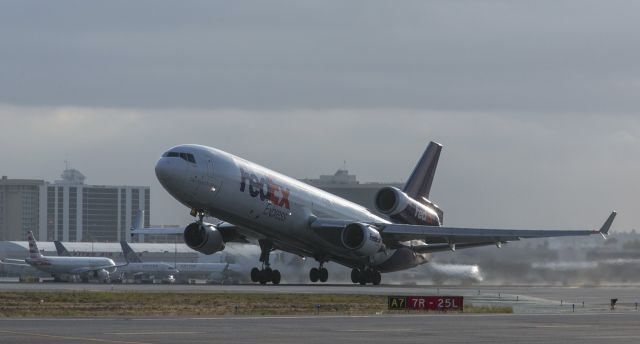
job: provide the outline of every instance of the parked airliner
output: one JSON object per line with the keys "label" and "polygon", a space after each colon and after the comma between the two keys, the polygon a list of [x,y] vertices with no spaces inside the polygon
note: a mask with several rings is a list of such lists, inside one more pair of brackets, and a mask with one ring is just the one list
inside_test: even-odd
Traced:
{"label": "parked airliner", "polygon": [[[121,246],[127,264],[118,268],[117,274],[116,272],[111,279],[113,281],[119,281],[121,282],[127,279],[132,279],[136,281],[148,281],[159,280],[165,283],[171,283],[175,282],[175,276],[179,271],[172,265],[161,262],[154,262],[142,263],[137,256],[137,254],[133,260],[129,259],[128,251],[126,250],[132,251],[130,247],[126,242],[122,241]],[[63,244],[59,241],[54,241],[54,242],[58,256],[71,256],[71,254]]]}
{"label": "parked airliner", "polygon": [[48,273],[57,280],[71,279],[74,276],[79,276],[83,281],[87,281],[91,278],[96,278],[105,283],[109,282],[112,274],[120,267],[125,265],[116,265],[112,259],[104,257],[95,257],[43,256],[39,250],[33,234],[30,230],[27,235],[29,246],[29,257],[24,260],[10,259],[6,259],[3,264],[27,266],[31,266],[41,271]]}
{"label": "parked airliner", "polygon": [[[146,273],[150,273],[155,269],[146,267],[161,266],[169,266],[173,271],[172,278],[179,283],[188,283],[190,280],[204,278],[210,283],[219,283],[221,284],[232,283],[244,280],[238,272],[241,268],[240,265],[227,263],[191,263],[177,262],[172,265],[160,262],[155,263],[149,262],[143,262],[140,257],[130,246],[127,242],[122,241],[121,245],[125,258],[129,264],[129,267],[133,267],[132,270],[136,270],[136,266],[141,271],[147,270]],[[161,270],[155,274],[159,275]]]}
{"label": "parked airliner", "polygon": [[[392,187],[382,188],[375,197],[376,210],[385,216],[380,216],[361,206],[218,149],[194,144],[181,145],[171,148],[161,156],[155,167],[156,176],[163,187],[177,200],[190,209],[191,215],[199,218],[180,232],[189,247],[204,254],[211,254],[223,250],[228,242],[257,243],[261,249],[260,261],[263,266],[251,270],[251,278],[254,282],[279,284],[281,277],[280,272],[271,268],[269,257],[272,250],[280,250],[315,259],[320,264],[309,271],[311,282],[328,281],[328,272],[324,265],[329,260],[352,268],[351,278],[354,283],[378,285],[381,281],[381,273],[408,269],[428,262],[433,252],[492,245],[500,246],[506,242],[529,238],[580,236],[608,233],[616,214],[613,211],[599,230],[542,230],[459,228],[443,226],[443,211],[428,198],[442,146],[431,141],[402,190]],[[170,234],[166,229],[147,228],[131,231],[135,234]],[[213,224],[202,221],[207,214],[223,221]]]}

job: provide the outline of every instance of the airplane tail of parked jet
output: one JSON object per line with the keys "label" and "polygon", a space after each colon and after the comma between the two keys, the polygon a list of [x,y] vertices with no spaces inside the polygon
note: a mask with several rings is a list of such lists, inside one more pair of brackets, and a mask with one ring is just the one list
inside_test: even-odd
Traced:
{"label": "airplane tail of parked jet", "polygon": [[122,241],[120,242],[125,260],[129,263],[142,263],[142,262],[141,258],[137,255],[126,241]]}
{"label": "airplane tail of parked jet", "polygon": [[71,256],[70,252],[69,252],[66,248],[60,241],[56,240],[54,242],[58,256]]}
{"label": "airplane tail of parked jet", "polygon": [[39,250],[35,239],[32,231],[28,231],[27,237],[29,245],[29,254],[30,258],[40,258],[43,256],[42,255]]}

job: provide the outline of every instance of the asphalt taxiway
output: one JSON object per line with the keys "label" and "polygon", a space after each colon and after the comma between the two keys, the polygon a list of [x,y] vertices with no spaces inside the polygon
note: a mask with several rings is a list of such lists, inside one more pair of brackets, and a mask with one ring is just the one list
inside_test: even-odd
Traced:
{"label": "asphalt taxiway", "polygon": [[205,343],[324,343],[330,342],[371,343],[457,343],[465,342],[486,343],[537,343],[546,342],[590,344],[607,342],[624,343],[637,343],[640,336],[640,329],[637,325],[640,313],[606,313],[602,314],[536,314],[480,315],[451,314],[443,315],[384,315],[360,316],[248,317],[192,318],[91,318],[0,319],[0,337],[2,343],[83,343],[87,342],[144,344]]}

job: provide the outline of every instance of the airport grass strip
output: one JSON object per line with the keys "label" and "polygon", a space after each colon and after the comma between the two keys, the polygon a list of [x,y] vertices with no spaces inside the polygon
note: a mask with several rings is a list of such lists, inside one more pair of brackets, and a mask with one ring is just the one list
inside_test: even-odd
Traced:
{"label": "airport grass strip", "polygon": [[[114,316],[192,316],[271,315],[355,315],[388,313],[386,296],[329,294],[278,294],[216,293],[151,293],[129,292],[101,292],[84,291],[80,292],[0,292],[0,317],[78,317],[97,316],[101,317]],[[512,313],[511,307],[476,307],[466,304],[464,313]]]}

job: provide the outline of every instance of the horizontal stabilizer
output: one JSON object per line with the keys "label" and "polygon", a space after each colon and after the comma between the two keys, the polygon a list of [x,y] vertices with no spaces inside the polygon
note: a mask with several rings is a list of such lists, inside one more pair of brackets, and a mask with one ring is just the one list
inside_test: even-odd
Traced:
{"label": "horizontal stabilizer", "polygon": [[26,260],[13,259],[9,258],[5,258],[0,260],[0,264],[10,265],[17,266],[31,266],[24,261]]}

